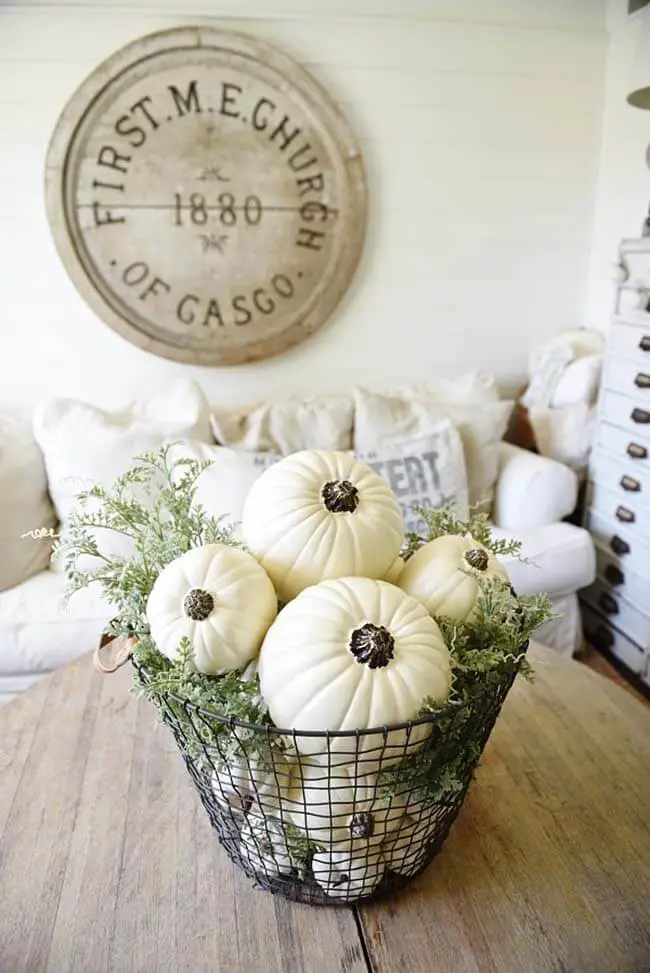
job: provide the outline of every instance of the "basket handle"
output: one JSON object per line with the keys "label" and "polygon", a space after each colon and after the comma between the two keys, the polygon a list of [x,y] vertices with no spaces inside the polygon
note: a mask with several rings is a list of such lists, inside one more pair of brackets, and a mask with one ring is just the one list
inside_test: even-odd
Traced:
{"label": "basket handle", "polygon": [[109,674],[115,672],[129,661],[138,639],[132,636],[113,636],[103,633],[98,646],[93,653],[93,662],[96,670],[103,674]]}

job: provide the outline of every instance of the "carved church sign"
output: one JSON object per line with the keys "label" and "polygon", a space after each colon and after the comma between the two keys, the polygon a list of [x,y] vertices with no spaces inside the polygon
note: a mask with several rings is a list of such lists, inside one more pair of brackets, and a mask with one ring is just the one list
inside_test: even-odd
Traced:
{"label": "carved church sign", "polygon": [[338,108],[311,75],[281,52],[248,36],[201,27],[176,29],[141,38],[108,59],[80,87],[65,108],[53,134],[47,157],[47,200],[49,220],[61,258],[83,298],[111,327],[135,344],[154,353],[186,363],[230,365],[265,357],[297,343],[324,323],[346,291],[359,260],[365,231],[366,191],[361,154]]}

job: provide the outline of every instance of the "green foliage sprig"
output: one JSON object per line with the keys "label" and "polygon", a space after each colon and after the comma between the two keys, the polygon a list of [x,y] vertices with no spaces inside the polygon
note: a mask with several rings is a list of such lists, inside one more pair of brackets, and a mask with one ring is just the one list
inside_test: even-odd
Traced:
{"label": "green foliage sprig", "polygon": [[[233,535],[233,527],[225,523],[223,518],[212,518],[195,500],[197,479],[210,463],[184,458],[170,459],[173,443],[155,452],[146,453],[136,459],[132,468],[116,480],[112,487],[94,486],[77,494],[77,508],[71,513],[66,530],[55,546],[54,557],[62,560],[67,579],[65,598],[94,583],[99,584],[107,601],[116,608],[116,615],[108,630],[110,634],[145,635],[149,632],[146,616],[146,602],[156,579],[163,568],[191,548],[217,542],[240,547]],[[102,548],[99,538],[106,537],[105,530],[131,540],[132,553],[125,555],[110,553]],[[85,557],[92,559],[89,567],[83,567]]]}
{"label": "green foliage sprig", "polygon": [[[207,676],[197,672],[192,663],[193,655],[188,640],[182,640],[177,658],[172,662],[158,651],[149,634],[140,638],[134,650],[134,658],[142,668],[143,676],[136,670],[133,681],[133,691],[136,696],[142,696],[156,705],[162,718],[169,717],[182,725],[190,756],[209,774],[242,759],[254,757],[260,770],[272,768],[272,749],[283,751],[286,745],[278,734],[266,735],[262,732],[232,725],[227,721],[232,719],[260,727],[271,724],[268,708],[262,698],[256,673],[231,672],[219,677]],[[204,713],[219,715],[223,720],[207,719]],[[185,706],[184,701],[193,705]]]}
{"label": "green foliage sprig", "polygon": [[492,537],[488,514],[472,510],[467,520],[458,519],[455,515],[453,505],[449,505],[439,510],[435,510],[414,505],[413,510],[424,521],[425,527],[423,533],[407,532],[401,555],[407,560],[424,544],[441,536],[449,534],[462,535],[468,533],[480,544],[496,556],[519,555],[521,544],[515,540],[496,539]]}
{"label": "green foliage sprig", "polygon": [[[225,724],[211,723],[174,702],[164,703],[168,693],[223,716],[257,724],[269,723],[268,712],[261,699],[258,680],[245,681],[235,672],[222,677],[210,677],[195,672],[189,643],[179,645],[178,657],[172,662],[158,651],[152,641],[146,615],[147,600],[157,576],[165,566],[190,549],[214,542],[241,548],[233,533],[233,526],[211,516],[195,500],[198,477],[211,463],[173,456],[172,443],[155,452],[146,453],[136,459],[133,466],[109,488],[94,486],[77,494],[77,507],[71,514],[67,528],[57,544],[53,555],[62,560],[67,578],[65,599],[88,585],[99,584],[107,601],[115,607],[115,617],[107,626],[107,634],[137,636],[134,657],[148,673],[146,682],[134,675],[134,692],[153,701],[163,716],[168,704],[177,720],[182,722],[196,757],[217,763],[236,758],[246,743],[253,744],[243,729],[234,735]],[[109,553],[100,542],[109,532],[130,539],[130,554]]]}
{"label": "green foliage sprig", "polygon": [[546,595],[515,597],[509,584],[498,578],[478,579],[481,589],[472,622],[460,622],[441,616],[437,620],[451,653],[453,680],[450,698],[442,705],[431,698],[424,699],[418,717],[432,716],[431,746],[406,758],[396,767],[381,773],[381,788],[388,795],[410,794],[416,801],[435,802],[445,799],[461,790],[477,762],[485,740],[476,740],[476,730],[481,726],[489,733],[510,680],[520,674],[532,679],[533,671],[525,654],[529,639],[542,624],[554,617],[550,600]]}
{"label": "green foliage sprig", "polygon": [[[436,618],[451,653],[453,681],[450,697],[442,706],[431,698],[424,700],[418,717],[432,716],[431,745],[381,774],[381,787],[387,795],[408,794],[427,803],[443,800],[458,792],[478,761],[484,741],[477,742],[468,731],[470,724],[483,724],[489,730],[498,712],[505,686],[517,673],[532,679],[533,671],[525,653],[529,640],[540,626],[555,617],[549,596],[543,595],[517,596],[509,584],[501,578],[477,578],[481,589],[471,621],[461,622],[442,616]],[[467,521],[456,518],[451,507],[435,510],[417,507],[416,512],[425,522],[423,534],[407,533],[402,555],[407,559],[426,543],[446,534],[469,535],[494,555],[519,557],[521,545],[517,540],[493,539],[487,514],[472,511]]]}

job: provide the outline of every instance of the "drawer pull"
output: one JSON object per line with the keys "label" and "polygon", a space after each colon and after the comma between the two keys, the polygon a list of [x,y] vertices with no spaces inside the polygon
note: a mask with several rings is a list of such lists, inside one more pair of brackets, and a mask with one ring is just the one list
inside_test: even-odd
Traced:
{"label": "drawer pull", "polygon": [[623,585],[625,581],[624,573],[614,564],[607,564],[604,573],[605,577],[612,585],[617,586]]}
{"label": "drawer pull", "polygon": [[628,508],[624,507],[623,505],[619,505],[615,513],[616,518],[620,521],[626,523],[634,523],[636,519],[635,513]]}
{"label": "drawer pull", "polygon": [[610,650],[614,643],[614,636],[610,629],[600,625],[592,632],[587,632],[586,635],[589,642],[599,649]]}
{"label": "drawer pull", "polygon": [[620,480],[620,485],[625,491],[630,492],[640,492],[641,488],[639,481],[627,475],[623,475]]}
{"label": "drawer pull", "polygon": [[610,547],[613,552],[620,555],[628,554],[631,549],[628,543],[617,535],[613,535],[610,541]]}
{"label": "drawer pull", "polygon": [[634,442],[630,442],[625,450],[630,457],[637,459],[647,459],[648,455],[648,451],[647,448]]}
{"label": "drawer pull", "polygon": [[650,423],[650,411],[639,408],[634,408],[630,416],[632,421],[638,424],[646,424]]}
{"label": "drawer pull", "polygon": [[645,352],[650,352],[650,335],[643,335],[640,340],[639,344],[639,348]]}
{"label": "drawer pull", "polygon": [[644,389],[650,388],[650,375],[645,373],[639,372],[636,376],[634,380],[634,384],[639,388]]}
{"label": "drawer pull", "polygon": [[599,596],[598,603],[601,609],[607,614],[611,615],[618,614],[619,610],[618,604],[612,596],[605,592],[604,592]]}

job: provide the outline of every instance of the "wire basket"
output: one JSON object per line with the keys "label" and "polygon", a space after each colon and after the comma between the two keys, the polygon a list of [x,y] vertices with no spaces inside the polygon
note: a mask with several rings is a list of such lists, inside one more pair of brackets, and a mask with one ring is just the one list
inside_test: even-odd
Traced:
{"label": "wire basket", "polygon": [[[460,809],[474,771],[519,666],[519,660],[505,660],[495,683],[477,684],[469,699],[408,723],[354,732],[298,732],[221,717],[173,694],[157,694],[162,720],[171,730],[214,829],[231,859],[261,888],[310,905],[349,905],[392,894],[422,872],[440,849]],[[139,681],[147,684],[147,670],[133,659]]]}

